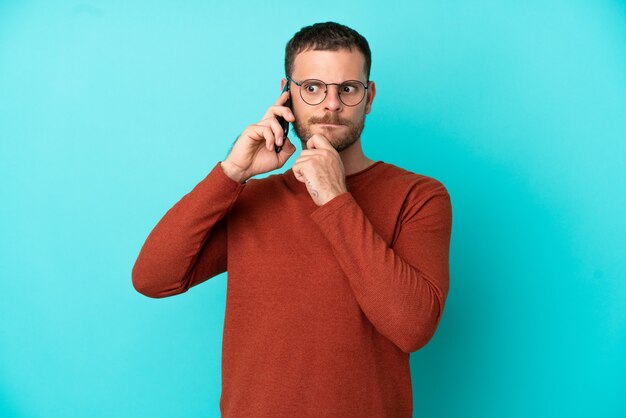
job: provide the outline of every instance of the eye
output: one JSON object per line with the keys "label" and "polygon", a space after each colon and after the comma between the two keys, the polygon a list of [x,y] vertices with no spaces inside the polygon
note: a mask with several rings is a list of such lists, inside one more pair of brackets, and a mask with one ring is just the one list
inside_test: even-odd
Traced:
{"label": "eye", "polygon": [[357,92],[359,89],[359,85],[358,85],[354,83],[347,83],[341,85],[341,92],[344,93],[351,94]]}
{"label": "eye", "polygon": [[317,81],[306,81],[308,82],[304,82],[303,86],[304,90],[308,93],[317,93],[323,90],[323,87],[321,83]]}

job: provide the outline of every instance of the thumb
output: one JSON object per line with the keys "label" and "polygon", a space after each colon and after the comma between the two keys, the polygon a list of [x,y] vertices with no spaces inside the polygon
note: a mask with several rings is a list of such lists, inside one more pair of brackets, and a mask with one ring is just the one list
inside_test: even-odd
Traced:
{"label": "thumb", "polygon": [[295,152],[297,148],[291,142],[288,137],[285,137],[280,153],[278,155],[281,167]]}

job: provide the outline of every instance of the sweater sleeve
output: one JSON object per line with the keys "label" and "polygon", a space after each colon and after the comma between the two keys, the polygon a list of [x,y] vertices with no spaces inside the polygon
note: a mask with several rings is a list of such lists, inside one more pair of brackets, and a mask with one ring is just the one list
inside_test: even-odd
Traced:
{"label": "sweater sleeve", "polygon": [[449,288],[449,249],[451,233],[452,211],[449,194],[441,183],[436,182],[435,186],[425,199],[412,199],[403,217],[399,234],[391,248],[376,231],[350,192],[343,193],[315,210],[311,216],[333,248],[335,256],[346,276],[361,308],[376,329],[406,353],[417,351],[432,338],[440,320]]}
{"label": "sweater sleeve", "polygon": [[168,210],[151,232],[142,247],[132,270],[132,280],[134,288],[141,294],[155,298],[160,298],[179,294],[185,292],[191,287],[219,274],[226,271],[227,259],[226,215],[245,186],[229,178],[222,169],[220,160],[205,178]]}

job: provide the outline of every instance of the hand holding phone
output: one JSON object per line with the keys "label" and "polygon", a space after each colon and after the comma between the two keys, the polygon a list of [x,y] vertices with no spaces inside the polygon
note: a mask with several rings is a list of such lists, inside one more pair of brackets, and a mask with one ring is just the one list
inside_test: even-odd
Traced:
{"label": "hand holding phone", "polygon": [[[276,102],[271,106],[259,122],[249,125],[238,137],[225,160],[221,163],[227,175],[232,179],[241,183],[252,176],[274,170],[283,166],[288,159],[295,153],[296,149],[287,136],[290,121],[292,124],[295,120],[290,104],[289,89],[285,88]],[[282,136],[281,146],[276,146],[280,136]]]}

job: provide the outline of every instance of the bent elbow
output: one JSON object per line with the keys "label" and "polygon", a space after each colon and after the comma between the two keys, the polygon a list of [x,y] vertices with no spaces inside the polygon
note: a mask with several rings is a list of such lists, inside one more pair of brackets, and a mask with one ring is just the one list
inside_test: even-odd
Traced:
{"label": "bent elbow", "polygon": [[132,284],[135,290],[139,293],[145,296],[153,298],[157,298],[158,297],[155,291],[150,285],[150,281],[146,277],[139,273],[135,265],[132,271],[131,276],[132,280]]}
{"label": "bent elbow", "polygon": [[415,318],[415,320],[410,327],[405,328],[405,332],[396,338],[396,345],[404,352],[408,354],[415,352],[427,345],[433,337],[439,325],[441,318],[441,311],[437,309],[435,312],[431,311],[431,316],[427,319],[423,319]]}
{"label": "bent elbow", "polygon": [[403,338],[399,338],[396,344],[403,352],[409,354],[417,351],[424,347],[432,338],[435,332],[435,327],[428,329],[419,330],[416,332],[410,333]]}
{"label": "bent elbow", "polygon": [[146,283],[145,281],[140,279],[136,276],[132,275],[132,283],[135,290],[139,293],[145,296],[153,298],[157,298],[156,294],[150,288]]}
{"label": "bent elbow", "polygon": [[148,274],[143,272],[136,263],[131,272],[132,284],[135,290],[142,295],[152,298],[162,298],[176,294],[183,292],[177,289],[170,290],[166,290],[159,279],[152,274]]}

